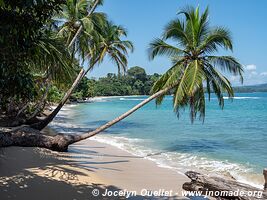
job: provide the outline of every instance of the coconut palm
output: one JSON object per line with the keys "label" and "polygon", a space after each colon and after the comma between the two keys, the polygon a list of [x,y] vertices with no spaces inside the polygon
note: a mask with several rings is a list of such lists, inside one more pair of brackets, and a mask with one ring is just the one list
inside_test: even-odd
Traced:
{"label": "coconut palm", "polygon": [[[152,92],[157,92],[177,82],[179,83],[174,87],[173,104],[174,110],[179,117],[179,110],[188,106],[190,110],[190,117],[193,122],[199,112],[200,119],[204,120],[205,114],[205,86],[210,100],[210,92],[214,92],[218,99],[220,107],[223,108],[224,102],[223,93],[225,92],[230,97],[235,96],[230,82],[222,72],[226,72],[235,76],[240,76],[241,83],[243,81],[242,74],[243,70],[241,65],[233,56],[223,56],[217,55],[220,46],[225,50],[233,50],[232,40],[230,33],[226,28],[220,27],[210,28],[208,18],[208,7],[202,15],[199,14],[199,8],[195,9],[190,7],[178,12],[185,15],[185,21],[178,19],[172,20],[165,28],[162,39],[155,39],[150,45],[150,58],[153,59],[157,56],[168,56],[172,61],[173,65],[155,84],[152,89]],[[165,95],[157,98],[156,103],[160,105]],[[165,41],[170,39],[179,45],[173,46]]]}
{"label": "coconut palm", "polygon": [[[190,117],[193,122],[199,112],[199,117],[203,120],[205,116],[205,86],[209,99],[212,92],[215,93],[219,101],[219,105],[222,109],[224,105],[223,93],[227,93],[229,97],[235,96],[230,82],[222,72],[226,72],[240,77],[241,83],[243,80],[242,73],[243,71],[242,66],[234,57],[228,56],[220,56],[216,55],[220,47],[226,50],[232,50],[233,48],[231,36],[229,31],[222,27],[210,27],[208,20],[208,8],[200,16],[198,8],[189,7],[181,11],[178,15],[184,15],[185,19],[179,18],[173,20],[165,27],[162,39],[156,39],[149,44],[149,56],[152,60],[157,56],[167,56],[173,63],[172,67],[157,80],[152,89],[152,95],[122,115],[92,131],[73,138],[69,144],[91,137],[110,127],[128,116],[149,102],[156,98],[156,104],[160,104],[168,91],[173,90],[173,108],[179,117],[179,110],[189,106],[190,111]],[[167,43],[170,38],[177,46]]]}
{"label": "coconut palm", "polygon": [[[48,91],[50,86],[49,82],[52,82],[58,86],[63,85],[72,80],[77,74],[78,65],[74,62],[69,52],[64,44],[62,36],[61,38],[53,32],[48,30],[46,30],[32,46],[32,52],[28,59],[25,59],[24,63],[31,71],[35,83],[34,89],[38,95],[36,95],[37,99],[31,99],[34,101],[29,101],[17,114],[18,118],[21,114],[25,114],[24,111],[35,101],[37,100],[35,112],[31,113],[29,118],[32,118],[38,114],[42,109],[40,109],[45,102],[46,98],[46,92],[39,94],[42,89],[45,88],[45,91]],[[37,97],[42,96],[40,100]]]}
{"label": "coconut palm", "polygon": [[[77,21],[81,21],[81,23],[84,28],[80,35],[74,43],[73,54],[77,54],[83,61],[87,60],[89,64],[88,70],[81,69],[80,72],[67,92],[54,111],[48,116],[43,120],[30,126],[41,130],[50,123],[70,97],[71,94],[80,82],[85,75],[91,70],[92,70],[97,63],[101,63],[107,55],[115,64],[118,68],[119,73],[127,70],[127,60],[128,50],[133,51],[133,46],[131,42],[127,40],[121,40],[121,37],[127,36],[127,32],[123,27],[115,25],[111,22],[107,21],[103,14],[97,13],[92,13],[90,16],[86,14],[86,10],[88,6],[88,1],[75,1],[70,0],[65,9],[67,9],[64,20],[66,21],[63,25],[59,33],[66,36],[68,41],[69,35],[74,35],[73,28],[75,31],[75,24]],[[60,16],[64,16],[63,14]]]}
{"label": "coconut palm", "polygon": [[[114,63],[117,67],[118,71],[118,74],[125,73],[127,70],[127,63],[128,65],[127,59],[128,51],[132,52],[133,50],[133,45],[131,41],[127,40],[122,40],[121,37],[127,37],[127,31],[121,26],[116,25],[109,21],[108,20],[100,30],[99,29],[100,37],[99,42],[95,43],[95,45],[92,52],[89,52],[90,57],[94,59],[91,59],[92,63],[90,63],[90,67],[91,65],[92,67],[95,60],[99,60],[99,63],[103,61],[105,57],[108,57],[110,61]],[[87,70],[86,74],[89,71]],[[91,70],[91,68],[88,69]]]}
{"label": "coconut palm", "polygon": [[[96,27],[102,26],[106,21],[106,14],[99,12],[93,12],[97,6],[102,4],[102,1],[97,0],[93,2],[86,0],[69,0],[63,5],[62,10],[59,14],[54,20],[55,25],[58,30],[58,34],[62,36],[66,39],[66,43],[72,51],[74,55],[78,56],[80,60],[84,61],[87,58],[86,55],[90,46],[91,42],[95,42],[99,35],[97,31],[96,32]],[[77,32],[81,29],[79,35],[77,35]],[[93,8],[91,8],[93,3],[94,3]]]}

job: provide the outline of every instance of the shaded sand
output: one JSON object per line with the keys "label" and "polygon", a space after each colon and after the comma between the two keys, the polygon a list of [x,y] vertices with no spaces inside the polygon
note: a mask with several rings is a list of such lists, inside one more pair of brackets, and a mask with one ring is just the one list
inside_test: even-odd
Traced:
{"label": "shaded sand", "polygon": [[70,151],[70,156],[74,156],[75,160],[80,162],[80,165],[87,168],[96,169],[98,177],[104,177],[110,185],[110,181],[117,186],[124,189],[130,190],[141,191],[142,189],[155,190],[163,189],[166,190],[181,191],[183,183],[190,180],[186,176],[178,173],[170,169],[159,167],[153,162],[138,156],[135,156],[127,152],[112,146],[94,141],[90,140],[86,140],[71,146]]}
{"label": "shaded sand", "polygon": [[[0,149],[0,200],[8,199],[29,200],[63,200],[112,199],[125,199],[125,196],[108,198],[101,196],[107,190],[112,192],[121,190],[136,191],[137,195],[128,199],[163,199],[162,197],[145,198],[140,195],[141,189],[153,190],[157,191],[160,189],[169,190],[173,190],[173,193],[164,199],[187,199],[177,197],[183,183],[188,180],[185,176],[178,174],[172,170],[158,167],[154,162],[135,156],[109,145],[96,142],[96,141],[87,140],[71,146],[69,152],[63,153],[52,152],[48,150],[37,148],[30,148],[12,147]],[[99,190],[100,195],[96,197],[91,194],[94,189]]]}

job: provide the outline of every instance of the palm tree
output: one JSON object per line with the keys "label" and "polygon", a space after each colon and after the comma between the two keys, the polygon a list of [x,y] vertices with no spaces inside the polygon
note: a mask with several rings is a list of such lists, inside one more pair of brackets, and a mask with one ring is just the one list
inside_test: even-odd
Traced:
{"label": "palm tree", "polygon": [[[45,87],[45,93],[37,96],[37,100],[39,96],[43,96],[36,102],[36,108],[34,112],[30,114],[30,117],[23,118],[23,121],[28,122],[27,118],[29,119],[33,118],[42,110],[41,108],[44,103],[46,99],[46,95],[48,91],[50,86],[49,82],[53,82],[54,84],[59,85],[65,84],[73,79],[77,74],[78,65],[73,62],[71,55],[64,44],[63,38],[57,35],[52,31],[45,30],[45,33],[40,36],[38,41],[35,42],[32,46],[32,52],[28,60],[25,59],[25,65],[30,69],[34,79],[35,83],[40,83],[35,85],[37,93]],[[19,117],[30,105],[32,102],[30,101],[18,112],[17,117]]]}
{"label": "palm tree", "polygon": [[[117,67],[118,71],[118,74],[125,73],[127,70],[127,63],[128,65],[127,59],[128,51],[133,52],[133,45],[131,41],[127,40],[121,40],[121,37],[127,37],[127,31],[121,26],[116,25],[109,21],[107,21],[103,27],[99,30],[100,36],[99,42],[94,44],[96,45],[91,53],[87,54],[92,58],[93,61],[97,60],[101,63],[103,61],[105,57],[108,57],[110,61],[114,63]],[[91,67],[86,71],[86,73],[93,68]],[[93,67],[93,62],[89,65]]]}
{"label": "palm tree", "polygon": [[[173,64],[171,68],[157,80],[152,89],[153,95],[143,101],[125,113],[91,132],[85,133],[79,136],[75,136],[69,144],[94,136],[125,118],[152,100],[156,98],[156,104],[160,104],[168,91],[172,90],[174,94],[173,97],[173,108],[179,117],[179,110],[188,106],[190,110],[190,117],[193,123],[198,113],[201,120],[204,120],[205,114],[205,86],[210,100],[211,93],[214,92],[218,99],[220,108],[223,108],[224,102],[223,93],[226,92],[229,97],[233,97],[234,93],[230,82],[221,71],[225,71],[236,76],[240,76],[241,83],[243,80],[242,73],[243,71],[242,66],[234,57],[228,56],[220,56],[216,55],[220,47],[226,50],[233,50],[232,40],[229,31],[222,27],[218,27],[210,28],[208,21],[208,7],[201,16],[199,13],[199,8],[188,7],[177,14],[179,15],[183,14],[185,19],[178,18],[170,22],[165,28],[162,39],[156,39],[150,43],[149,52],[149,57],[152,59],[159,55],[163,55],[169,57]],[[179,45],[173,46],[165,41],[171,39]]]}
{"label": "palm tree", "polygon": [[[81,20],[79,21],[75,21],[73,25],[74,25],[75,28],[79,28],[78,29],[71,41],[70,40],[69,47],[72,47],[73,44],[81,33],[82,33],[83,28],[84,25],[88,23],[89,20],[87,19],[92,15],[93,15],[95,10],[97,7],[98,6],[103,4],[103,0],[95,0],[95,2],[93,4],[89,3],[85,0],[81,0],[78,5],[78,10],[76,5],[75,8],[73,11],[76,12],[78,11],[78,16],[81,13],[79,9],[79,7],[82,8],[83,13],[86,10],[84,6],[81,6],[82,4],[86,6],[89,10],[89,11],[86,18],[82,18]],[[73,0],[69,1],[71,4],[75,3],[73,4],[77,5],[76,1],[71,1]],[[81,25],[80,21],[83,23],[83,26]],[[64,12],[63,13],[64,15]],[[72,15],[73,17],[73,14]],[[89,23],[90,25],[90,22]]]}
{"label": "palm tree", "polygon": [[108,55],[118,68],[118,71],[126,71],[128,50],[133,51],[133,44],[129,41],[119,39],[123,36],[127,36],[127,32],[123,27],[114,25],[114,24],[106,20],[105,16],[101,13],[93,13],[89,10],[90,16],[87,12],[87,8],[90,7],[90,2],[83,0],[79,1],[69,0],[66,6],[64,7],[61,21],[65,21],[58,33],[66,37],[68,42],[72,35],[76,35],[75,32],[78,27],[75,25],[78,21],[82,24],[83,30],[80,35],[73,44],[72,50],[74,54],[79,56],[83,61],[87,60],[89,64],[88,70],[81,69],[80,72],[63,98],[53,112],[43,120],[37,123],[31,125],[31,127],[41,130],[51,122],[67,101],[72,93],[85,75],[98,63],[102,62],[106,55]]}

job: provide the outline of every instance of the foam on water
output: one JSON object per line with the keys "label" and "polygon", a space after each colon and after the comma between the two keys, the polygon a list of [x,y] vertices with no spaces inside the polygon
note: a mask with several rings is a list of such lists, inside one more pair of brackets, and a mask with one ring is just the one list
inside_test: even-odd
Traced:
{"label": "foam on water", "polygon": [[233,98],[226,97],[222,97],[225,99],[260,99],[260,97],[231,97]]}
{"label": "foam on water", "polygon": [[120,98],[121,101],[141,101],[145,99],[142,98]]}
{"label": "foam on water", "polygon": [[187,170],[199,170],[204,172],[212,173],[221,176],[221,175],[234,177],[237,180],[244,183],[249,184],[255,187],[262,189],[263,187],[261,184],[262,180],[260,179],[263,177],[258,174],[252,174],[252,169],[247,166],[244,166],[240,164],[228,162],[229,161],[212,160],[208,158],[195,155],[187,153],[169,152],[160,152],[155,149],[150,149],[140,144],[145,141],[140,139],[134,138],[129,138],[118,136],[120,137],[108,135],[102,136],[104,135],[91,138],[93,140],[103,143],[111,145],[128,152],[136,156],[139,156],[152,161],[156,163],[160,167],[171,169],[175,171],[180,174],[184,174]]}

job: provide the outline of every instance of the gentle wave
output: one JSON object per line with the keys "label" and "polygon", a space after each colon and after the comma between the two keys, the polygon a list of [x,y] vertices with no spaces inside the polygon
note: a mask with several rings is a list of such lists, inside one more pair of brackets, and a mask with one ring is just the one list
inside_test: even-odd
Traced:
{"label": "gentle wave", "polygon": [[231,97],[233,98],[226,97],[222,97],[225,99],[260,99],[260,97]]}
{"label": "gentle wave", "polygon": [[118,100],[125,101],[138,101],[143,100],[145,99],[139,98],[121,98]]}
{"label": "gentle wave", "polygon": [[102,135],[91,138],[91,139],[96,141],[114,146],[127,152],[132,154],[152,161],[156,163],[160,167],[168,168],[174,170],[178,173],[183,174],[190,169],[193,170],[198,170],[211,173],[218,175],[231,176],[235,178],[239,181],[253,186],[258,188],[262,188],[261,181],[262,176],[258,174],[253,174],[252,169],[247,166],[244,166],[240,164],[234,163],[227,161],[213,160],[209,158],[199,156],[187,153],[169,152],[160,152],[154,149],[150,149],[141,145],[145,140],[135,138],[131,138],[112,136],[111,135],[105,136]]}

